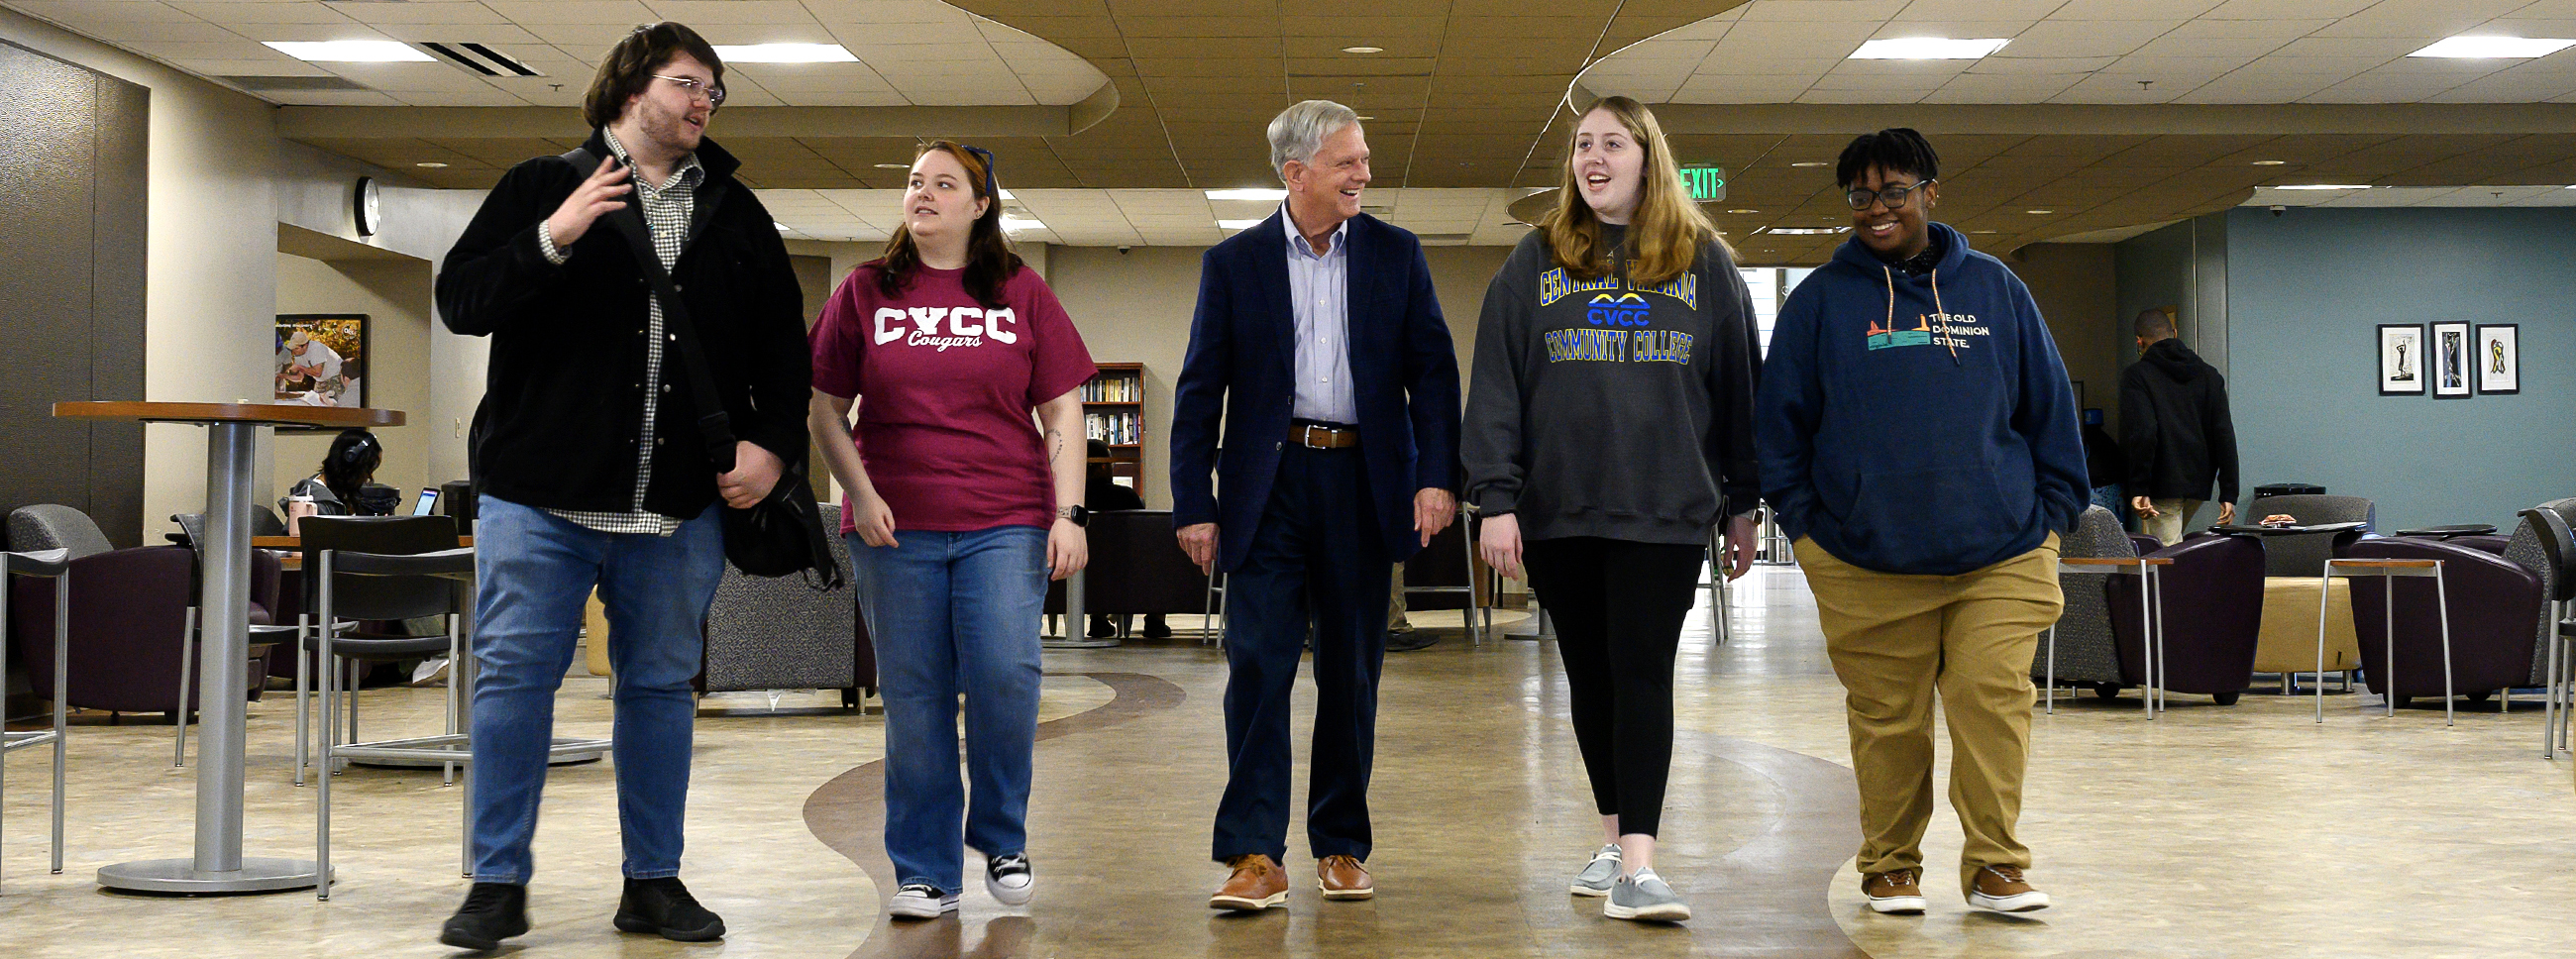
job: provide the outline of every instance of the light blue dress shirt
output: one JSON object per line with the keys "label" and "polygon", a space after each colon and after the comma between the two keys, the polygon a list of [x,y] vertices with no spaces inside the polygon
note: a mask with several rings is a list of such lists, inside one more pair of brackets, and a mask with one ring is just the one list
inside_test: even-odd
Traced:
{"label": "light blue dress shirt", "polygon": [[1358,418],[1349,360],[1347,219],[1335,229],[1327,241],[1328,249],[1318,254],[1307,241],[1283,203],[1281,218],[1288,237],[1288,273],[1296,339],[1292,417],[1341,424],[1357,424]]}

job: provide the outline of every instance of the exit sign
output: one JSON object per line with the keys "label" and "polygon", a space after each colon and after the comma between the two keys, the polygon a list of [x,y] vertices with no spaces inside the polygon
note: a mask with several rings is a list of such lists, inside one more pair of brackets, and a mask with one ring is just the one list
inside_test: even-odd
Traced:
{"label": "exit sign", "polygon": [[1723,167],[1690,167],[1679,170],[1693,200],[1701,202],[1723,201],[1726,196],[1726,181]]}

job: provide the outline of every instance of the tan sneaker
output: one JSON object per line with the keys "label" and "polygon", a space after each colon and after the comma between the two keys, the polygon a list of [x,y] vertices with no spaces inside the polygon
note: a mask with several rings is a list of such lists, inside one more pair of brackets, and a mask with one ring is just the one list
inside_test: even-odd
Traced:
{"label": "tan sneaker", "polygon": [[1373,897],[1373,881],[1359,860],[1349,855],[1334,855],[1326,857],[1318,863],[1318,887],[1326,900],[1365,900]]}
{"label": "tan sneaker", "polygon": [[1976,872],[1967,891],[1967,900],[1971,906],[2005,912],[2026,912],[2049,908],[2051,901],[2047,894],[2037,890],[2028,882],[2019,867],[2007,865],[1986,865]]}
{"label": "tan sneaker", "polygon": [[1906,868],[1881,872],[1864,874],[1861,887],[1870,909],[1881,914],[1922,914],[1928,905],[1920,890],[1918,869]]}
{"label": "tan sneaker", "polygon": [[1284,872],[1269,856],[1262,854],[1246,854],[1227,861],[1232,870],[1230,877],[1212,896],[1209,903],[1211,908],[1235,911],[1256,911],[1282,905],[1287,895],[1288,884]]}

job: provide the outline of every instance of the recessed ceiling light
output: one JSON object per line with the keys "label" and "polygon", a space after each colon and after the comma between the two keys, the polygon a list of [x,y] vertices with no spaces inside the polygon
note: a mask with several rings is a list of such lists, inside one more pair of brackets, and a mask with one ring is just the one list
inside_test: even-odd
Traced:
{"label": "recessed ceiling light", "polygon": [[904,170],[908,171],[910,168],[907,164],[887,163],[877,163],[872,166],[877,169],[894,170]]}
{"label": "recessed ceiling light", "polygon": [[2295,191],[2325,191],[2348,190],[2365,190],[2371,188],[2367,185],[2309,184],[2302,185],[2285,185],[2272,187],[2272,189]]}
{"label": "recessed ceiling light", "polygon": [[1772,227],[1761,231],[1767,234],[1784,235],[1824,235],[1837,234],[1848,231],[1849,227],[1834,227],[1814,228],[1792,227]]}
{"label": "recessed ceiling light", "polygon": [[1730,209],[1725,212],[1732,214],[1756,214],[1760,212],[1758,209]]}
{"label": "recessed ceiling light", "polygon": [[1383,52],[1383,48],[1374,46],[1350,46],[1341,48],[1341,52],[1353,54],[1374,54]]}
{"label": "recessed ceiling light", "polygon": [[421,162],[414,165],[419,168],[438,169],[447,168],[449,164],[441,162]]}
{"label": "recessed ceiling light", "polygon": [[1019,231],[1045,228],[1043,222],[1037,219],[1006,215],[1001,218],[1001,226],[1006,231]]}
{"label": "recessed ceiling light", "polygon": [[400,42],[380,40],[344,40],[307,42],[273,41],[262,44],[290,56],[310,62],[431,62],[431,56]]}
{"label": "recessed ceiling light", "polygon": [[2054,213],[2055,211],[2051,209],[2030,209],[2025,211],[2027,214],[2036,215],[2049,215]]}
{"label": "recessed ceiling light", "polygon": [[1792,162],[1789,166],[1797,168],[1816,168],[1828,166],[1828,163],[1821,161],[1804,161],[1800,162]]}
{"label": "recessed ceiling light", "polygon": [[1998,231],[1991,229],[1976,229],[1969,232],[1973,234],[1994,234]]}
{"label": "recessed ceiling light", "polygon": [[1237,230],[1251,228],[1264,222],[1260,219],[1221,219],[1214,222],[1222,229]]}
{"label": "recessed ceiling light", "polygon": [[1227,200],[1277,202],[1283,200],[1287,194],[1286,189],[1270,188],[1236,188],[1204,191],[1204,196],[1210,200]]}
{"label": "recessed ceiling light", "polygon": [[769,43],[748,45],[717,45],[712,48],[719,58],[729,64],[849,63],[859,59],[840,44],[794,43]]}
{"label": "recessed ceiling light", "polygon": [[1012,191],[1008,189],[1000,189],[999,194],[1000,200],[1011,201],[1016,200],[1016,197]]}
{"label": "recessed ceiling light", "polygon": [[790,232],[791,228],[786,224],[774,221],[774,225],[777,231],[783,233]]}
{"label": "recessed ceiling light", "polygon": [[2524,59],[2546,56],[2576,44],[2576,40],[2548,38],[2528,38],[2493,36],[2455,36],[2441,40],[2410,53],[2408,57],[2490,59]]}
{"label": "recessed ceiling light", "polygon": [[2251,165],[2262,166],[2276,166],[2285,165],[2285,161],[2277,160],[2253,160]]}
{"label": "recessed ceiling light", "polygon": [[2001,49],[2011,41],[2003,38],[1957,39],[1932,37],[1915,37],[1873,40],[1865,43],[1848,58],[1853,59],[1881,59],[1926,60],[1943,59],[1966,60],[1980,59]]}
{"label": "recessed ceiling light", "polygon": [[1355,118],[1361,121],[1372,121],[1376,119],[1376,117],[1368,115],[1359,115]]}

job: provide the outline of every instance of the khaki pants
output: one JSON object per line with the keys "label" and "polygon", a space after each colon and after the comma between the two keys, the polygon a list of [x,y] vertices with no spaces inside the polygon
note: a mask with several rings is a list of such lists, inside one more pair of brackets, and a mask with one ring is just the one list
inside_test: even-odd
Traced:
{"label": "khaki pants", "polygon": [[2030,866],[2030,852],[2014,835],[2020,807],[2035,689],[2029,675],[2040,632],[2056,621],[2064,603],[2057,577],[2059,541],[2053,533],[2040,548],[1993,566],[1956,576],[1886,574],[1851,566],[1802,537],[1793,548],[1816,597],[1832,663],[1847,692],[1847,717],[1861,800],[1863,842],[1856,864],[1864,874],[1921,866],[1920,842],[1932,816],[1934,748],[1931,711],[1937,689],[1954,747],[1948,797],[1966,833],[1960,872],[1964,886],[1982,865]]}
{"label": "khaki pants", "polygon": [[2204,503],[2200,499],[2172,499],[2151,499],[2151,505],[2159,512],[2158,516],[2142,518],[2143,532],[2155,537],[2166,547],[2180,542],[2186,532],[2185,524]]}

